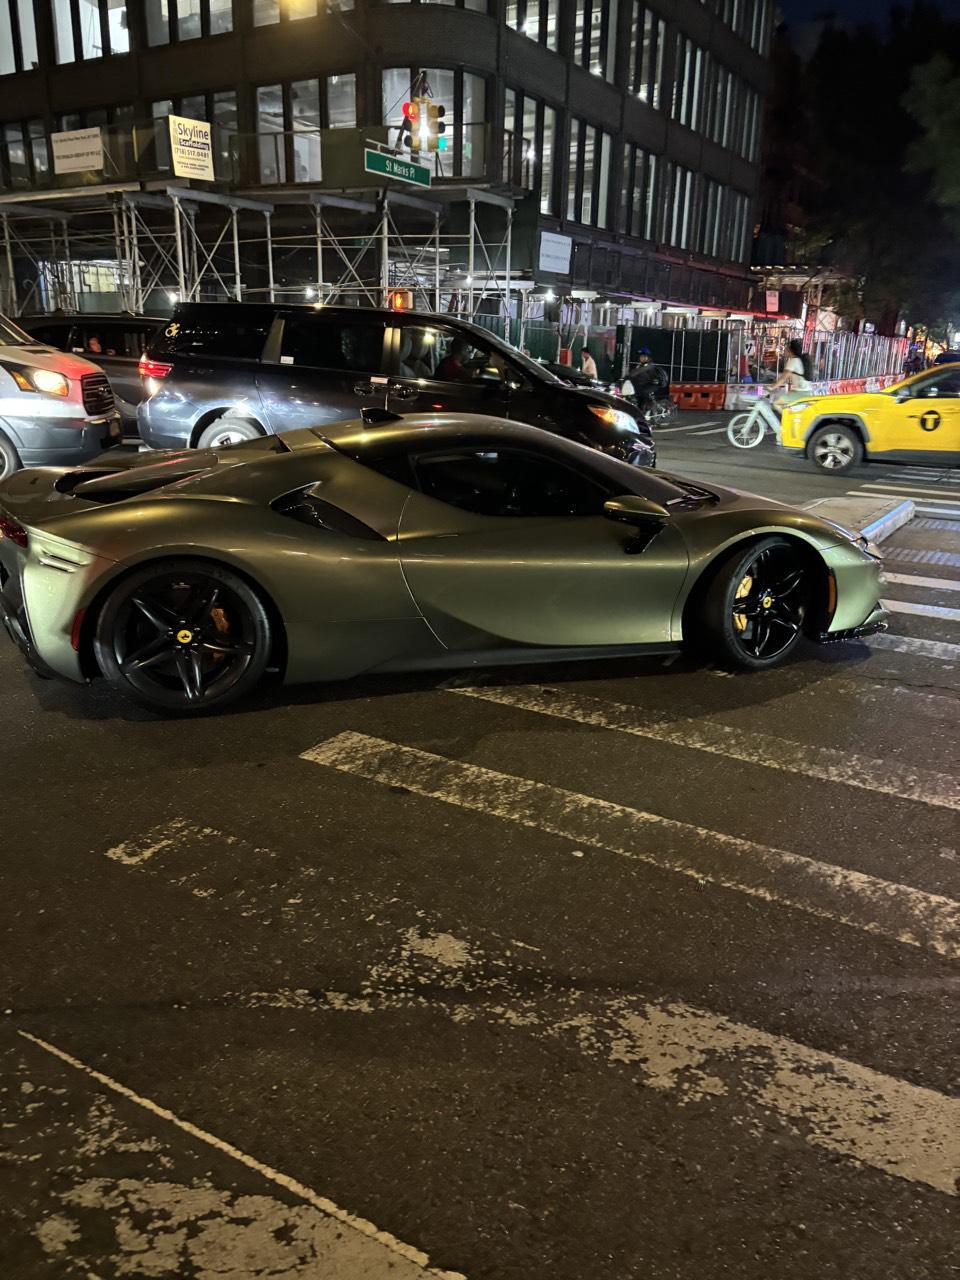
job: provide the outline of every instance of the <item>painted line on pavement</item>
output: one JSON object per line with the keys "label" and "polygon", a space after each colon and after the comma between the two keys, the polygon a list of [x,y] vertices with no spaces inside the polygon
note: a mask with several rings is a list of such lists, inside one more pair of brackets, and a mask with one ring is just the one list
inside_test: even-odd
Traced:
{"label": "painted line on pavement", "polygon": [[960,957],[960,904],[948,898],[740,838],[541,783],[454,760],[348,730],[302,753],[301,758],[346,773],[518,824],[740,892],[869,933],[952,957]]}
{"label": "painted line on pavement", "polygon": [[960,662],[960,644],[922,639],[888,632],[868,637],[865,642],[872,649],[882,649],[909,655],[951,662]]}
{"label": "painted line on pavement", "polygon": [[956,508],[916,505],[915,509],[918,514],[928,516],[953,517],[955,522],[960,520],[960,513]]}
{"label": "painted line on pavement", "polygon": [[884,560],[896,560],[904,563],[925,564],[956,568],[960,568],[960,554],[946,551],[928,551],[911,548],[894,547],[884,550]]}
{"label": "painted line on pavement", "polygon": [[229,1157],[351,1229],[366,1240],[358,1241],[358,1254],[361,1249],[367,1256],[363,1259],[372,1280],[386,1280],[388,1273],[396,1274],[396,1258],[402,1258],[418,1267],[422,1274],[442,1280],[465,1280],[462,1274],[431,1268],[426,1254],[402,1242],[388,1232],[382,1231],[366,1220],[342,1209],[333,1202],[291,1177],[276,1170],[231,1144],[138,1093],[97,1069],[88,1065],[51,1043],[21,1029],[19,1036],[143,1109]]}
{"label": "painted line on pavement", "polygon": [[960,495],[955,500],[951,495],[952,491],[928,487],[901,484],[872,482],[863,484],[862,489],[871,493],[888,492],[895,496],[901,496],[914,498],[919,497],[951,503],[955,501],[960,502]]}
{"label": "painted line on pavement", "polygon": [[647,721],[641,708],[532,685],[459,687],[447,692],[594,727],[624,733],[771,768],[947,808],[960,809],[960,777],[914,768],[832,748],[811,746],[770,735],[737,729],[707,720]]}
{"label": "painted line on pavement", "polygon": [[960,621],[960,609],[941,606],[886,599],[881,601],[882,606],[891,612],[928,617],[933,617],[947,621],[954,622]]}
{"label": "painted line on pavement", "polygon": [[667,433],[684,432],[692,432],[707,426],[715,425],[715,421],[714,422],[698,423],[654,429],[655,438]]}
{"label": "painted line on pavement", "polygon": [[960,510],[952,514],[954,518],[929,518],[926,512],[920,512],[921,518],[914,521],[914,528],[956,533],[960,533]]}
{"label": "painted line on pavement", "polygon": [[960,591],[960,580],[899,574],[885,571],[884,578],[889,583],[920,588],[929,588],[937,590]]}
{"label": "painted line on pavement", "polygon": [[699,436],[703,436],[726,433],[727,427],[715,427],[708,430],[701,430],[694,433]]}

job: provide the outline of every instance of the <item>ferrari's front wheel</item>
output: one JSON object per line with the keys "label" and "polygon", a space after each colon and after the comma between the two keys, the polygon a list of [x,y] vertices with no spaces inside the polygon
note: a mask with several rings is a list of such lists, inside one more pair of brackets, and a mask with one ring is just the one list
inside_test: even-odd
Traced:
{"label": "ferrari's front wheel", "polygon": [[777,665],[786,659],[801,642],[805,619],[811,602],[813,585],[807,562],[788,539],[770,536],[733,553],[716,574],[703,600],[703,620],[711,652],[723,665],[743,670],[759,670]]}
{"label": "ferrari's front wheel", "polygon": [[107,598],[97,617],[93,647],[102,672],[115,688],[138,705],[159,713],[189,715],[216,710],[250,692],[262,677],[271,652],[272,634],[269,615],[259,595],[243,578],[224,566],[186,559],[160,561],[143,567],[123,579]]}

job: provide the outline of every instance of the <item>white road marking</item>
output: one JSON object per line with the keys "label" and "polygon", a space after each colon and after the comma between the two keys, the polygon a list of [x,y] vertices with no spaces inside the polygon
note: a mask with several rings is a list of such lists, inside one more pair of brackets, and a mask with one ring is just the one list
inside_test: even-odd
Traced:
{"label": "white road marking", "polygon": [[929,499],[933,498],[947,503],[960,502],[960,496],[953,498],[949,489],[880,482],[871,482],[863,485],[862,490],[872,493],[889,493],[893,496],[913,498],[921,497]]}
{"label": "white road marking", "polygon": [[694,433],[698,436],[703,436],[726,433],[728,427],[722,426],[720,427],[714,427],[708,430],[701,430]]}
{"label": "white road marking", "polygon": [[595,727],[669,743],[762,766],[953,809],[960,809],[960,779],[951,775],[918,769],[832,748],[812,746],[761,733],[743,731],[705,719],[670,721],[644,719],[643,709],[534,685],[493,687],[465,687],[448,690],[456,694]]}
{"label": "white road marking", "polygon": [[884,575],[886,582],[920,588],[929,588],[935,590],[960,591],[960,580],[893,573],[885,571]]}
{"label": "white road marking", "polygon": [[[362,1274],[370,1276],[370,1280],[386,1280],[387,1274],[396,1274],[397,1257],[416,1265],[421,1274],[443,1280],[465,1280],[462,1274],[431,1268],[426,1254],[402,1242],[388,1232],[382,1231],[366,1220],[350,1213],[298,1181],[272,1168],[228,1142],[184,1119],[54,1045],[24,1030],[18,1030],[19,1036],[155,1116],[175,1126],[187,1134],[226,1155],[334,1219],[365,1238],[366,1269]],[[358,1253],[358,1263],[363,1255]]]}
{"label": "white road marking", "polygon": [[243,1007],[288,1009],[314,1015],[370,1016],[415,1004],[434,1016],[445,1016],[458,1025],[478,1022],[503,1029],[508,1034],[561,1041],[586,1058],[598,1060],[680,1107],[695,1103],[705,1125],[712,1124],[711,1108],[723,1106],[723,1123],[730,1119],[755,1139],[768,1137],[771,1116],[804,1142],[899,1178],[957,1196],[960,1167],[960,1100],[910,1083],[790,1039],[680,1001],[581,990],[537,992],[537,971],[457,938],[461,953],[484,962],[452,968],[430,958],[433,940],[428,936],[412,965],[408,940],[395,960],[376,964],[358,994],[285,989],[240,995]]}
{"label": "white road marking", "polygon": [[866,642],[870,648],[877,648],[922,657],[952,662],[960,662],[960,644],[922,639],[891,633],[883,633],[866,638]]}
{"label": "white road marking", "polygon": [[960,554],[946,551],[928,551],[911,548],[887,547],[883,551],[884,560],[896,560],[907,563],[939,565],[952,568],[960,568]]}
{"label": "white road marking", "polygon": [[933,617],[947,621],[955,622],[960,621],[960,609],[887,599],[880,602],[884,608],[892,612],[928,617]]}
{"label": "white road marking", "polygon": [[181,819],[174,819],[169,823],[155,829],[145,843],[142,838],[126,841],[105,851],[105,856],[125,865],[138,865],[144,863],[158,853],[174,846],[187,837],[198,834],[200,829]]}
{"label": "white road marking", "polygon": [[935,527],[952,531],[960,531],[960,511],[956,508],[950,508],[919,506],[915,505],[915,513],[922,516],[950,517],[951,518],[938,520],[926,527]]}
{"label": "white road marking", "polygon": [[596,798],[450,759],[348,730],[302,753],[300,758],[366,779],[543,831],[582,845],[605,849],[644,863],[718,885],[887,938],[953,957],[960,957],[960,905],[953,900],[761,844]]}
{"label": "white road marking", "polygon": [[700,423],[688,424],[663,428],[654,428],[654,434],[655,438],[667,433],[684,432],[695,431],[704,427],[715,425],[715,421],[714,422]]}

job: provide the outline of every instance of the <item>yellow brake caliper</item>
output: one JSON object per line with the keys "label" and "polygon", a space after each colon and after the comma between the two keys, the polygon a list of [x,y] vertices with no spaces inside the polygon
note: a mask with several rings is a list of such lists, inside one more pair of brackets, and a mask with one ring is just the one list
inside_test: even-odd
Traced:
{"label": "yellow brake caliper", "polygon": [[[752,576],[748,574],[743,578],[738,586],[735,596],[736,600],[744,599],[748,597],[752,589],[753,584],[753,580]],[[737,611],[735,607],[732,617],[735,629],[741,632],[745,631],[747,626],[748,620],[746,614]]]}

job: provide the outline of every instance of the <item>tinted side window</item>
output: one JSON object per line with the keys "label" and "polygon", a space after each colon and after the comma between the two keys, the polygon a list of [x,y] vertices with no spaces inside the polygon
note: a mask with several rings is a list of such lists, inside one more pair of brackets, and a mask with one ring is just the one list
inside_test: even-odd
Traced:
{"label": "tinted side window", "polygon": [[960,392],[960,370],[952,369],[950,371],[940,374],[921,384],[919,395],[930,397],[956,397]]}
{"label": "tinted side window", "polygon": [[498,351],[481,345],[457,332],[442,326],[432,325],[405,324],[400,329],[400,334],[397,372],[401,377],[422,378],[451,382],[471,382],[501,376],[507,363]]}
{"label": "tinted side window", "polygon": [[385,325],[381,320],[360,317],[344,321],[318,316],[289,316],[285,319],[281,351],[281,363],[350,372],[380,373],[382,368]]}
{"label": "tinted side window", "polygon": [[175,319],[159,330],[150,343],[151,353],[158,356],[175,355],[256,360],[260,358],[269,328],[269,321],[265,319],[237,320],[225,318],[221,321],[208,316],[194,318]]}
{"label": "tinted side window", "polygon": [[486,516],[531,517],[585,516],[602,514],[603,504],[611,494],[593,480],[543,455],[507,450],[488,451],[472,449],[420,455],[413,460],[418,487],[425,495],[466,511]]}
{"label": "tinted side window", "polygon": [[70,334],[70,326],[50,325],[51,326],[33,327],[30,331],[30,336],[32,340],[63,350],[67,347]]}

